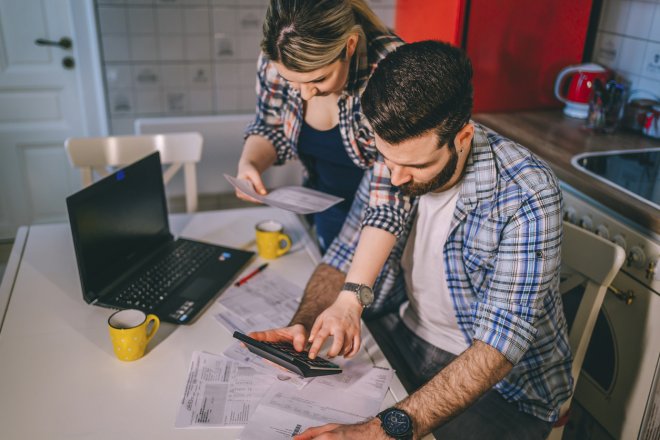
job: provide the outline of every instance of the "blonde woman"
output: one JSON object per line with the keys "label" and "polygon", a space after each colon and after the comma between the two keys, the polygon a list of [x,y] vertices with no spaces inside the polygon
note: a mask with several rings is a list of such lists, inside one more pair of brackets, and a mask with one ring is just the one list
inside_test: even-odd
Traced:
{"label": "blonde woman", "polygon": [[[345,201],[313,217],[321,249],[325,253],[341,229],[365,170],[374,166],[377,154],[373,132],[361,112],[360,97],[371,74],[379,61],[403,43],[398,37],[390,32],[362,0],[271,0],[264,25],[264,33],[258,65],[257,84],[258,103],[255,121],[247,128],[244,149],[238,165],[237,177],[249,180],[258,193],[267,193],[260,175],[269,167],[298,157],[306,168],[306,186],[342,197]],[[390,185],[388,169],[379,161],[374,170],[370,194],[370,206],[364,217],[362,235],[346,279],[354,285],[372,286],[402,229],[409,207],[409,201]],[[370,302],[345,286],[335,301],[329,299],[328,308],[314,323],[308,322],[296,327],[296,334],[285,336],[301,351],[311,330],[310,341],[317,333],[335,335],[335,344],[327,355],[343,354],[351,357],[360,347],[359,319],[363,309]],[[238,197],[251,201],[246,195],[237,192]],[[344,324],[347,320],[354,324],[347,330]]]}

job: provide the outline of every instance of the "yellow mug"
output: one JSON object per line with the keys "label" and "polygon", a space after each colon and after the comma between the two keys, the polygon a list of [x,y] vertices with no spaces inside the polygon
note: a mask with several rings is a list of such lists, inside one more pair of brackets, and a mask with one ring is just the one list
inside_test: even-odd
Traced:
{"label": "yellow mug", "polygon": [[265,220],[260,222],[256,226],[256,242],[259,255],[263,258],[268,259],[274,259],[284,254],[290,250],[291,246],[291,240],[289,236],[283,232],[283,225],[275,220]]}
{"label": "yellow mug", "polygon": [[151,314],[147,315],[142,311],[133,309],[128,309],[115,312],[108,318],[108,325],[110,336],[116,356],[121,360],[126,361],[133,361],[139,359],[144,355],[147,344],[155,334],[159,327],[160,323],[159,318],[155,315]]}

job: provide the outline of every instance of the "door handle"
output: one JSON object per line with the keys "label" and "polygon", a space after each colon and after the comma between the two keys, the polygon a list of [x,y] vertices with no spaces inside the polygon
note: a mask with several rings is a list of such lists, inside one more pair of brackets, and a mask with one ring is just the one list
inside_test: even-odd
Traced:
{"label": "door handle", "polygon": [[41,46],[54,46],[59,47],[65,49],[70,49],[72,46],[72,40],[67,37],[63,37],[58,41],[54,41],[40,38],[35,40],[35,44]]}

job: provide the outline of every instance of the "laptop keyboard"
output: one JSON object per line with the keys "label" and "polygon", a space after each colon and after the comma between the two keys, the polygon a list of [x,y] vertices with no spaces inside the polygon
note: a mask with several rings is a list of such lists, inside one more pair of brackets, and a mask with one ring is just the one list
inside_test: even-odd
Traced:
{"label": "laptop keyboard", "polygon": [[187,278],[205,264],[215,253],[214,248],[201,243],[179,240],[171,253],[165,256],[119,292],[115,298],[116,303],[127,308],[136,308],[147,311],[152,310],[162,303],[179,283]]}

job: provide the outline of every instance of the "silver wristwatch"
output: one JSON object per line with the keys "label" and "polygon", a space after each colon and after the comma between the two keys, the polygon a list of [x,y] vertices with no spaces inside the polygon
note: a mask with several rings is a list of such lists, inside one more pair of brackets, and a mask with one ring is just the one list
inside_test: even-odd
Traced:
{"label": "silver wristwatch", "polygon": [[368,285],[346,282],[343,286],[342,290],[350,291],[355,293],[359,303],[361,304],[363,308],[369,307],[374,301],[374,296],[372,288]]}

